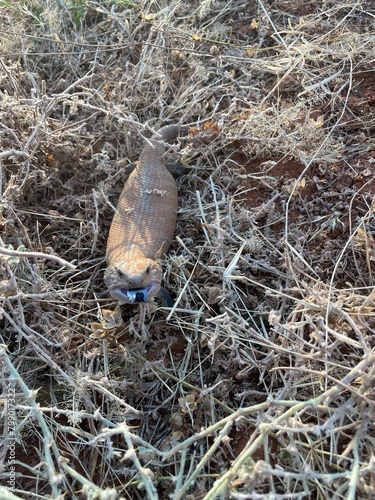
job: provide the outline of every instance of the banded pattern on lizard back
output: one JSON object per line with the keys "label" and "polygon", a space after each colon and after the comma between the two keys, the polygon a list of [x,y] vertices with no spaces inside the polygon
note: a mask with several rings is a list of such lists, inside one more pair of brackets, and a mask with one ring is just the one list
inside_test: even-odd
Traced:
{"label": "banded pattern on lizard back", "polygon": [[120,304],[151,301],[153,297],[162,291],[161,284],[163,274],[162,269],[157,259],[163,257],[168,250],[173,239],[176,225],[178,202],[177,186],[173,177],[166,167],[164,160],[165,147],[164,141],[168,142],[178,137],[180,133],[186,133],[186,129],[176,125],[170,125],[160,129],[148,142],[141,153],[138,163],[126,182],[119,199],[116,211],[110,229],[107,243],[106,256],[108,266],[105,272],[104,279],[110,295],[117,300]]}

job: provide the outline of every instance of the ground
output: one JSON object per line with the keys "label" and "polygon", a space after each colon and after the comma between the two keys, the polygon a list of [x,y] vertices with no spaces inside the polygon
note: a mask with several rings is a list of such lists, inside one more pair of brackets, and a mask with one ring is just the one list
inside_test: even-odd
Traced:
{"label": "ground", "polygon": [[[1,172],[0,325],[3,434],[0,452],[0,498],[157,499],[273,499],[375,499],[374,427],[375,381],[374,203],[375,9],[372,1],[227,1],[35,0],[0,1],[0,166]],[[123,307],[103,297],[106,239],[116,203],[126,178],[126,165],[137,160],[147,138],[161,126],[177,122],[189,126],[189,135],[178,140],[168,151],[168,159],[182,163],[185,173],[177,179],[180,205],[175,241],[163,262],[164,284],[175,300],[172,310],[159,303]]]}

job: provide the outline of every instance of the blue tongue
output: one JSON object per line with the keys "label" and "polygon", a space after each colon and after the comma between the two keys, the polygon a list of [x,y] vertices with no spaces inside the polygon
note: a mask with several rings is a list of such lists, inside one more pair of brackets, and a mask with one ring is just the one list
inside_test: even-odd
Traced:
{"label": "blue tongue", "polygon": [[127,298],[128,298],[130,303],[135,303],[146,302],[148,298],[148,292],[147,288],[139,288],[137,289],[127,290],[126,293]]}

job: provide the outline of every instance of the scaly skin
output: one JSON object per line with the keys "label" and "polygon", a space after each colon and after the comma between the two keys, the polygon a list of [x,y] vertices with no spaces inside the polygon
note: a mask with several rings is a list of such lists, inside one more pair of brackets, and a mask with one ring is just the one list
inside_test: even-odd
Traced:
{"label": "scaly skin", "polygon": [[168,250],[175,232],[178,203],[177,187],[174,178],[165,165],[164,159],[165,147],[163,141],[168,142],[178,137],[181,132],[185,133],[187,129],[183,129],[178,125],[170,125],[159,130],[146,145],[142,152],[138,163],[126,182],[119,199],[118,205],[110,229],[107,244],[106,257],[108,266],[104,276],[104,280],[110,294],[114,298],[121,304],[135,302],[152,301],[153,297],[160,292],[163,273],[157,259],[162,257]]}

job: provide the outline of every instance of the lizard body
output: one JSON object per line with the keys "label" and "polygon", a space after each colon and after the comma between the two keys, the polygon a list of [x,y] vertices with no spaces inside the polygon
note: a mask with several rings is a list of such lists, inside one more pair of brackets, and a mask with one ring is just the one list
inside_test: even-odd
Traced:
{"label": "lizard body", "polygon": [[169,125],[159,130],[148,142],[141,153],[139,161],[124,185],[110,229],[107,243],[106,256],[108,266],[105,272],[104,278],[109,294],[121,304],[146,301],[151,301],[154,296],[160,293],[164,296],[167,292],[160,288],[163,274],[157,259],[163,257],[168,250],[174,236],[178,205],[178,198],[176,182],[166,166],[163,158],[165,151],[164,141],[168,142],[178,137],[179,133],[187,131],[178,125]]}

